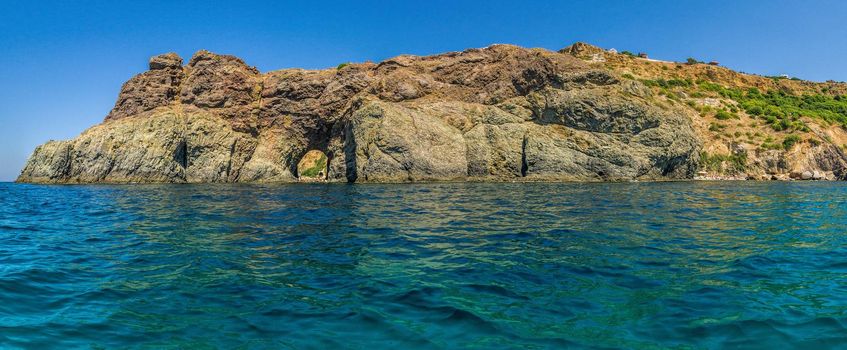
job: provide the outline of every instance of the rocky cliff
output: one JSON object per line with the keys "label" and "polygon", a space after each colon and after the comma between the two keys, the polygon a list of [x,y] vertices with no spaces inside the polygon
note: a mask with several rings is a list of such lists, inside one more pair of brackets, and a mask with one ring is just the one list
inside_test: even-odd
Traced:
{"label": "rocky cliff", "polygon": [[[288,69],[263,73],[232,56],[199,51],[185,64],[175,53],[151,57],[148,71],[131,78],[122,88],[115,105],[103,122],[66,141],[51,141],[36,148],[17,181],[42,183],[143,182],[293,182],[305,175],[297,164],[310,163],[308,178],[339,182],[398,182],[452,180],[487,181],[599,181],[683,179],[695,177],[710,159],[702,157],[705,141],[699,112],[684,103],[671,103],[653,86],[611,66],[597,63],[597,55],[585,58],[585,48],[571,47],[560,52],[496,44],[489,47],[424,57],[403,55],[378,63],[345,64],[326,70]],[[845,167],[839,148],[827,150],[809,168],[819,169],[824,162],[830,175]]]}
{"label": "rocky cliff", "polygon": [[594,69],[605,69],[616,73],[621,79],[640,82],[652,90],[651,104],[659,107],[668,106],[680,107],[690,112],[695,133],[703,145],[696,179],[733,179],[786,180],[793,179],[844,180],[847,176],[847,158],[844,151],[847,147],[847,83],[834,81],[814,82],[786,76],[764,76],[742,73],[720,66],[718,62],[705,63],[691,57],[685,62],[673,62],[644,58],[624,51],[606,50],[583,43],[577,43],[560,51],[580,59]]}

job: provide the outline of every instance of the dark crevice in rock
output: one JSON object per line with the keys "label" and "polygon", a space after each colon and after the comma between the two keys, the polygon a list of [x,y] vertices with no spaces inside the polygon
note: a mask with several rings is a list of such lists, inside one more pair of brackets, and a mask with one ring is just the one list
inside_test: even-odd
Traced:
{"label": "dark crevice in rock", "polygon": [[65,179],[69,178],[72,173],[73,159],[73,147],[70,145],[67,146],[67,151],[65,159],[66,159],[67,164],[65,165],[63,175],[62,173],[61,178]]}
{"label": "dark crevice in rock", "polygon": [[521,177],[526,177],[528,168],[527,160],[526,159],[526,154],[527,138],[526,135],[523,139],[522,143],[521,154],[521,167],[520,169]]}
{"label": "dark crevice in rock", "polygon": [[689,157],[682,156],[679,156],[668,159],[664,159],[657,163],[656,166],[662,168],[661,175],[663,176],[667,176],[671,174],[677,170],[681,166],[687,163]]}
{"label": "dark crevice in rock", "polygon": [[357,146],[355,138],[352,131],[352,123],[347,122],[343,131],[344,135],[344,144],[343,148],[345,156],[345,176],[348,183],[354,183],[358,179],[356,153]]}
{"label": "dark crevice in rock", "polygon": [[230,151],[226,169],[226,178],[227,180],[231,180],[230,175],[231,175],[233,158],[236,154],[236,147],[238,142],[237,138],[232,144],[230,148]]}
{"label": "dark crevice in rock", "polygon": [[180,165],[183,170],[187,169],[188,163],[188,146],[186,141],[182,139],[178,144],[174,153],[173,159]]}
{"label": "dark crevice in rock", "polygon": [[329,153],[326,153],[327,160],[326,161],[326,168],[325,172],[322,177],[323,180],[328,180],[329,178],[329,172],[331,168],[332,162],[334,158],[332,152],[327,152]]}

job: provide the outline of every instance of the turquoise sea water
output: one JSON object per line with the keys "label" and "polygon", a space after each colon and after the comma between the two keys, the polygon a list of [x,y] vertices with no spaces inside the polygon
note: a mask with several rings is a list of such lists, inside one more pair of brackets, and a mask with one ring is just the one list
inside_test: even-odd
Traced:
{"label": "turquoise sea water", "polygon": [[672,182],[666,183],[568,184],[228,185],[46,186],[0,184],[0,348],[224,348],[228,349],[443,348],[846,348],[847,340],[847,188],[843,183]]}

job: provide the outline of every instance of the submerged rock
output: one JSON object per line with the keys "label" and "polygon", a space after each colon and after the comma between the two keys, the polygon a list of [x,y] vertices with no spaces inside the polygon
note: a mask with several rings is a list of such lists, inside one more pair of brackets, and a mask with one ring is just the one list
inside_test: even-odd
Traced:
{"label": "submerged rock", "polygon": [[298,182],[298,164],[310,150],[324,153],[326,181],[389,182],[453,180],[608,181],[692,178],[697,170],[701,142],[695,134],[690,116],[680,107],[656,105],[649,90],[636,81],[619,79],[614,72],[592,67],[568,54],[504,45],[494,46],[426,57],[400,56],[378,64],[364,63],[317,71],[293,69],[262,73],[235,57],[200,50],[185,67],[175,53],[152,57],[149,71],[135,76],[123,86],[115,106],[103,122],[69,141],[52,141],[36,148],[17,181],[60,183],[125,182]]}

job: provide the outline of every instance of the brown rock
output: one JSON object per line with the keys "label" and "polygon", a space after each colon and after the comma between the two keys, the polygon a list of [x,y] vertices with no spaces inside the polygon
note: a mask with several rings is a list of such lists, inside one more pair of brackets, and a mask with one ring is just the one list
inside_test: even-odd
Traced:
{"label": "brown rock", "polygon": [[185,76],[181,67],[181,59],[173,53],[152,57],[150,63],[151,70],[140,74],[127,81],[122,87],[115,105],[105,119],[107,121],[115,120],[149,111],[159,107],[167,106],[176,100],[179,90],[179,86]]}
{"label": "brown rock", "polygon": [[181,57],[173,52],[155,56],[150,58],[149,65],[149,70],[156,70],[172,68],[181,68],[183,61]]}
{"label": "brown rock", "polygon": [[186,67],[187,75],[180,87],[180,98],[183,105],[209,111],[229,121],[235,130],[255,133],[256,129],[259,106],[260,93],[262,88],[262,78],[256,68],[248,66],[240,59],[229,55],[218,55],[201,49],[193,56]]}

